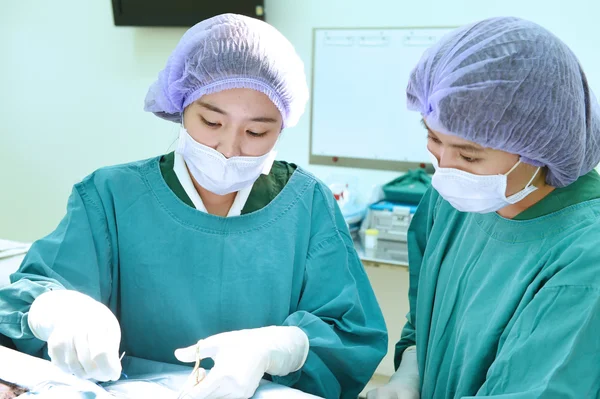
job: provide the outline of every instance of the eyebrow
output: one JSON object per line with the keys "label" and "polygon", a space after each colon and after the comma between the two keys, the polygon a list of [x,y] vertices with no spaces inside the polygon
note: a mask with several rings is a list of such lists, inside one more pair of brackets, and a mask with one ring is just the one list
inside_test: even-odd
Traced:
{"label": "eyebrow", "polygon": [[455,144],[451,144],[451,147],[462,150],[467,152],[476,153],[481,153],[485,151],[481,148],[471,145],[465,144],[461,145]]}
{"label": "eyebrow", "polygon": [[[226,116],[228,115],[228,113],[221,109],[215,106],[205,102],[199,101],[197,101],[197,104],[206,109]],[[274,118],[270,117],[258,117],[254,118],[249,119],[254,122],[273,123],[279,122],[278,121],[278,120]]]}
{"label": "eyebrow", "polygon": [[[480,153],[484,152],[484,148],[483,148],[479,146],[468,144],[450,144],[451,147],[461,150],[473,153]],[[421,119],[421,123],[425,128],[428,132],[431,135],[436,138],[437,138],[436,134],[429,128],[423,119]]]}

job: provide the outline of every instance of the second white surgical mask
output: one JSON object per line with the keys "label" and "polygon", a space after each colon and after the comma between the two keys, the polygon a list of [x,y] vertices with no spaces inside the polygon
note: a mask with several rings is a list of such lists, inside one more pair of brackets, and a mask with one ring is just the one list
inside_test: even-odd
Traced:
{"label": "second white surgical mask", "polygon": [[507,176],[519,166],[520,160],[508,173],[501,175],[476,175],[461,170],[449,168],[440,168],[436,157],[431,154],[432,162],[436,170],[432,180],[432,184],[442,197],[456,209],[462,212],[483,213],[495,212],[507,206],[521,201],[537,189],[532,183],[539,172],[539,167],[524,189],[508,197],[506,196],[507,182]]}

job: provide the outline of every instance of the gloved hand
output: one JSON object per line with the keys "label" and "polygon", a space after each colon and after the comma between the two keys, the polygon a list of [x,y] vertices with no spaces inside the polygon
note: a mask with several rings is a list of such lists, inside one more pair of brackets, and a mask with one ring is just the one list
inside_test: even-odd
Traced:
{"label": "gloved hand", "polygon": [[269,326],[261,328],[228,332],[215,335],[200,341],[196,345],[175,351],[175,355],[181,362],[195,362],[198,355],[201,359],[212,358],[215,364],[206,377],[195,386],[194,378],[190,378],[189,384],[182,390],[179,398],[192,399],[205,399],[222,398],[243,399],[253,397],[265,372],[274,376],[285,376],[302,368],[306,360],[309,349],[309,341],[307,336],[300,328],[292,326],[286,327]]}
{"label": "gloved hand", "polygon": [[412,346],[407,348],[403,354],[401,363],[397,371],[392,376],[388,384],[380,388],[368,392],[367,399],[420,399],[420,379],[416,353],[416,347]]}
{"label": "gloved hand", "polygon": [[49,355],[53,363],[63,370],[71,373],[81,378],[93,379],[100,381],[118,380],[121,373],[121,365],[119,357],[119,349],[121,337],[120,327],[117,319],[106,306],[86,295],[73,290],[58,290],[44,293],[34,300],[29,312],[28,319],[29,327],[36,338],[47,342]]}

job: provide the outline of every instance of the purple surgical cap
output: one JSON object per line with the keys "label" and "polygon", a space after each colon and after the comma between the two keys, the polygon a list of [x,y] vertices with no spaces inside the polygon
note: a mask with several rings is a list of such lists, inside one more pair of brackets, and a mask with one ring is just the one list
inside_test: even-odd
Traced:
{"label": "purple surgical cap", "polygon": [[562,41],[545,29],[531,22],[515,18],[493,18],[460,28],[448,34],[426,52],[412,72],[407,89],[408,108],[421,113],[432,130],[457,136],[483,146],[519,155],[524,163],[548,168],[547,183],[556,187],[567,186],[597,166],[600,161],[600,107],[589,86],[585,75],[575,55]]}
{"label": "purple surgical cap", "polygon": [[253,18],[232,14],[224,14],[203,21],[190,28],[183,36],[168,60],[165,69],[160,72],[158,79],[150,88],[146,96],[144,109],[153,113],[162,118],[179,123],[184,109],[190,104],[204,95],[235,88],[247,88],[256,90],[267,95],[281,113],[284,127],[294,126],[303,114],[309,95],[303,64],[291,43],[278,31],[269,24]]}

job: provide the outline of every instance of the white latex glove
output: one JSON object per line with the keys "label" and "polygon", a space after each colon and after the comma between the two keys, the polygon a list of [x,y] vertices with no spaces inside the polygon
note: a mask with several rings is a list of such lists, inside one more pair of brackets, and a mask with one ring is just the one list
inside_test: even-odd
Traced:
{"label": "white latex glove", "polygon": [[72,373],[78,377],[100,381],[118,380],[121,373],[121,365],[119,357],[119,349],[121,337],[120,327],[118,321],[111,311],[104,305],[88,296],[76,291],[66,290],[58,290],[44,293],[34,300],[29,312],[28,320],[29,326],[35,337],[47,342],[49,355],[53,363],[64,371]]}
{"label": "white latex glove", "polygon": [[299,328],[294,326],[284,327],[271,326],[261,328],[228,332],[215,335],[200,341],[196,345],[175,351],[175,355],[181,362],[195,362],[198,353],[200,358],[213,358],[215,365],[200,383],[194,386],[195,382],[192,376],[178,398],[193,399],[209,399],[218,398],[241,399],[252,398],[265,372],[274,376],[285,376],[302,368],[306,360],[309,349],[309,341],[307,335]]}
{"label": "white latex glove", "polygon": [[403,354],[401,363],[398,369],[392,376],[388,384],[380,388],[368,392],[367,399],[420,399],[420,379],[416,351],[416,347],[412,346],[407,348]]}

